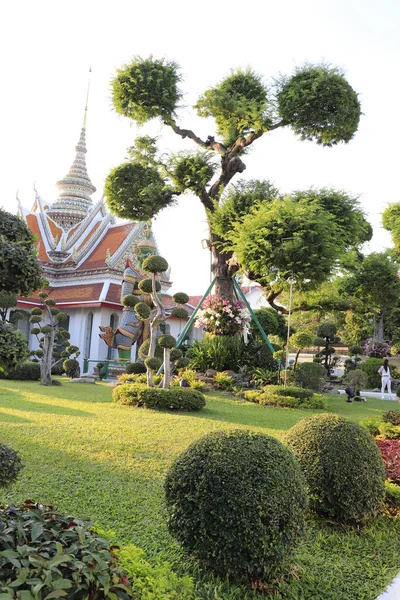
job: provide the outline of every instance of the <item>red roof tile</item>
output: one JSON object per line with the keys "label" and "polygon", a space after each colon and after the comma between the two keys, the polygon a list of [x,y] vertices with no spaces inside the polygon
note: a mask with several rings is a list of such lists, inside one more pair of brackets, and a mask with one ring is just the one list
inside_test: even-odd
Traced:
{"label": "red roof tile", "polygon": [[49,258],[47,254],[45,245],[41,235],[41,232],[39,226],[37,215],[29,214],[26,218],[27,225],[32,233],[38,238],[38,242],[35,242],[35,246],[39,251],[38,257],[40,261],[48,262]]}
{"label": "red roof tile", "polygon": [[96,247],[85,261],[79,266],[78,270],[94,269],[99,268],[104,266],[106,257],[107,250],[109,250],[111,256],[117,251],[127,236],[136,225],[136,223],[128,223],[119,226],[111,227],[101,241]]}
{"label": "red roof tile", "polygon": [[[95,284],[74,285],[62,287],[50,288],[43,289],[49,293],[49,297],[54,299],[58,304],[68,303],[95,302],[99,301],[100,295],[103,287],[103,283],[93,283]],[[40,291],[38,291],[26,298],[21,297],[17,299],[20,302],[31,302],[40,303],[41,301],[38,295]]]}

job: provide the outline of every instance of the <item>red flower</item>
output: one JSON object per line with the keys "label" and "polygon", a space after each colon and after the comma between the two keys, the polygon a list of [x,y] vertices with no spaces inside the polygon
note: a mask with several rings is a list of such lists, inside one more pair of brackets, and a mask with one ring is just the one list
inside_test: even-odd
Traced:
{"label": "red flower", "polygon": [[376,440],[377,445],[381,453],[385,467],[387,477],[397,484],[400,484],[400,439],[384,439],[382,440]]}

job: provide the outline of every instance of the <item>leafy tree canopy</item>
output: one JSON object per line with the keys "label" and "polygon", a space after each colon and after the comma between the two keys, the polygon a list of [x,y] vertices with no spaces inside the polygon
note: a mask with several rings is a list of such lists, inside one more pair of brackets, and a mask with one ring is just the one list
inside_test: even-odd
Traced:
{"label": "leafy tree canopy", "polygon": [[5,291],[11,293],[19,294],[26,296],[41,286],[42,282],[42,271],[33,246],[34,237],[22,219],[5,211],[0,208],[0,291]]}

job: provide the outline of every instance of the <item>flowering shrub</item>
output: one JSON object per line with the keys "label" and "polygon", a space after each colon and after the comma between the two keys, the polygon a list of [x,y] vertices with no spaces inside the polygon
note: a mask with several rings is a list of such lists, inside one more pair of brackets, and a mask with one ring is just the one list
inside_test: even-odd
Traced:
{"label": "flowering shrub", "polygon": [[391,350],[391,346],[384,342],[377,342],[372,339],[368,339],[364,346],[364,354],[367,356],[377,358],[382,358],[390,356]]}
{"label": "flowering shrub", "polygon": [[389,479],[394,483],[400,484],[400,440],[394,439],[383,439],[379,440],[375,440],[381,453],[383,460],[387,477]]}
{"label": "flowering shrub", "polygon": [[232,302],[213,296],[209,296],[203,304],[202,308],[198,313],[195,324],[195,328],[203,327],[206,332],[219,336],[232,336],[238,333],[247,332],[249,329],[249,324],[250,316],[243,303],[237,300]]}

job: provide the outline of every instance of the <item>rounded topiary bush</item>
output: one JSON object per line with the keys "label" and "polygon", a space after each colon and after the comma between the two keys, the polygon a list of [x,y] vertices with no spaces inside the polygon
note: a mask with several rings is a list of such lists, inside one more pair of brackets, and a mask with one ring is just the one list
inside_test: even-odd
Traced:
{"label": "rounded topiary bush", "polygon": [[63,363],[63,367],[67,376],[72,378],[76,378],[79,377],[80,373],[80,369],[79,362],[75,359],[71,359],[67,358]]}
{"label": "rounded topiary bush", "polygon": [[[148,278],[141,280],[138,285],[139,290],[144,293],[147,294],[151,294],[153,290],[152,285],[152,279]],[[161,291],[161,285],[160,283],[157,279],[155,283],[156,291],[157,292]]]}
{"label": "rounded topiary bush", "polygon": [[342,520],[361,522],[374,515],[383,505],[385,472],[381,456],[375,443],[368,431],[358,424],[336,415],[324,413],[300,421],[288,432],[286,440],[298,459],[306,479],[309,491],[311,508],[320,514]]}
{"label": "rounded topiary bush", "polygon": [[185,293],[181,292],[178,292],[173,295],[173,300],[178,304],[186,304],[189,300],[189,296]]}
{"label": "rounded topiary bush", "polygon": [[183,354],[182,350],[181,350],[177,348],[172,348],[171,351],[170,355],[170,359],[172,362],[177,361],[177,360],[182,358]]}
{"label": "rounded topiary bush", "polygon": [[8,447],[4,445],[0,445],[0,488],[5,487],[15,481],[23,465],[19,456],[17,452]]}
{"label": "rounded topiary bush", "polygon": [[144,302],[140,302],[135,305],[134,310],[136,314],[141,320],[145,320],[149,319],[151,312],[150,307],[146,304]]}
{"label": "rounded topiary bush", "polygon": [[[139,358],[144,361],[148,356],[149,349],[150,345],[150,339],[146,339],[141,345],[138,352]],[[161,347],[156,344],[155,352],[155,356],[158,358],[163,359],[163,350]]]}
{"label": "rounded topiary bush", "polygon": [[149,357],[145,359],[145,363],[146,367],[152,371],[158,371],[162,364],[162,360],[156,357]]}
{"label": "rounded topiary bush", "polygon": [[143,263],[142,267],[143,271],[153,273],[159,273],[167,271],[168,267],[168,262],[163,257],[156,255],[151,255],[146,258]]}
{"label": "rounded topiary bush", "polygon": [[264,579],[272,577],[286,557],[290,555],[304,527],[304,514],[307,503],[305,481],[294,455],[279,441],[269,436],[246,431],[237,430],[232,432],[213,432],[192,445],[174,462],[167,475],[165,485],[169,529],[190,553],[199,559],[204,565],[220,574],[228,574],[235,578]]}
{"label": "rounded topiary bush", "polygon": [[176,318],[179,319],[185,319],[187,318],[189,313],[188,312],[187,310],[181,307],[174,307],[171,312],[171,316]]}
{"label": "rounded topiary bush", "polygon": [[39,307],[35,307],[31,309],[30,313],[31,315],[42,316],[42,311]]}
{"label": "rounded topiary bush", "polygon": [[199,391],[187,388],[174,388],[170,389],[156,388],[149,388],[144,384],[129,383],[117,386],[112,393],[113,401],[119,404],[122,404],[161,410],[199,411],[206,405],[204,395]]}
{"label": "rounded topiary bush", "polygon": [[121,302],[123,306],[129,308],[127,307],[132,308],[141,301],[139,297],[132,294],[127,294],[121,298]]}
{"label": "rounded topiary bush", "polygon": [[140,362],[131,362],[127,364],[126,369],[126,373],[129,374],[139,374],[146,373],[146,368],[144,364]]}
{"label": "rounded topiary bush", "polygon": [[320,364],[312,362],[299,364],[294,372],[294,381],[295,385],[313,390],[318,392],[322,391],[327,379],[327,374],[325,368]]}
{"label": "rounded topiary bush", "polygon": [[36,362],[28,361],[19,365],[14,369],[8,373],[6,378],[11,380],[32,381],[37,381],[40,377],[40,364]]}
{"label": "rounded topiary bush", "polygon": [[367,375],[368,386],[372,388],[381,388],[381,378],[378,372],[379,368],[383,365],[383,360],[380,358],[376,358],[372,357],[362,361],[359,368]]}
{"label": "rounded topiary bush", "polygon": [[176,338],[173,336],[169,334],[162,334],[157,340],[157,344],[163,348],[174,348],[174,347],[176,343]]}
{"label": "rounded topiary bush", "polygon": [[129,580],[118,566],[116,556],[108,542],[95,533],[92,522],[58,514],[54,509],[27,501],[20,507],[12,506],[0,508],[0,531],[7,530],[7,535],[0,536],[0,586],[2,597],[13,598],[97,598],[129,598]]}

